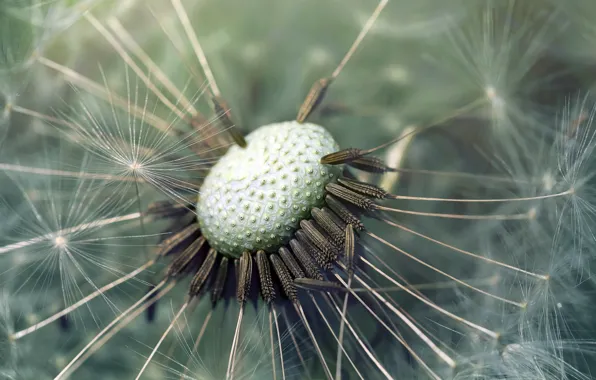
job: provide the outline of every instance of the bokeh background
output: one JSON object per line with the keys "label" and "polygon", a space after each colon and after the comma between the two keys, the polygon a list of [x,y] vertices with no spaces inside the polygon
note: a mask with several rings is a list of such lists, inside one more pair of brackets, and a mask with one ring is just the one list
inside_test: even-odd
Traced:
{"label": "bokeh background", "polygon": [[[361,176],[394,192],[415,195],[477,197],[499,195],[533,196],[541,191],[497,186],[477,176],[503,173],[530,181],[540,177],[547,188],[549,175],[561,170],[560,126],[578,116],[591,127],[591,91],[596,82],[596,3],[592,1],[504,0],[391,0],[368,36],[327,93],[324,104],[311,120],[328,128],[342,147],[373,147],[417,128],[435,125],[385,150],[380,156],[390,165],[417,169],[472,173],[470,178],[407,175]],[[121,109],[113,114],[108,101],[53,67],[51,62],[69,68],[167,120],[176,119],[170,110],[148,96],[149,90],[84,16],[88,11],[107,25],[115,18],[196,108],[209,114],[208,102],[201,94],[205,84],[191,74],[199,68],[170,1],[65,1],[3,0],[0,9],[0,247],[84,223],[137,211],[137,187],[97,178],[83,181],[64,175],[43,175],[21,167],[120,175],[122,170],[113,162],[89,152],[92,143],[59,121],[83,121],[87,110],[110,128],[116,119],[130,123]],[[534,299],[523,316],[512,318],[509,310],[484,297],[470,296],[452,288],[431,290],[428,296],[454,313],[482,321],[503,334],[504,345],[513,351],[509,376],[487,355],[497,349],[437,328],[437,334],[469,367],[450,376],[462,378],[591,378],[593,287],[590,267],[594,246],[589,151],[578,175],[585,186],[584,203],[573,204],[569,223],[561,229],[554,214],[568,210],[553,201],[545,225],[532,226],[523,234],[508,224],[403,217],[401,221],[433,237],[540,273],[569,268],[544,296],[516,276],[488,285],[497,294]],[[242,133],[268,123],[293,119],[312,82],[334,70],[378,2],[370,0],[277,1],[204,0],[183,2],[221,90]],[[158,268],[93,301],[70,316],[14,343],[8,334],[27,327],[142,264],[169,225],[161,222],[142,227],[133,222],[81,231],[71,241],[76,260],[62,257],[51,240],[0,255],[1,315],[0,376],[9,379],[51,379],[113,317],[143,296],[160,273]],[[198,354],[188,352],[210,306],[205,304],[188,317],[188,327],[172,334],[144,378],[180,378],[180,365],[190,359],[191,378],[223,378],[237,313],[217,309]],[[181,287],[159,302],[153,323],[141,316],[112,338],[71,377],[78,379],[132,379],[167,326],[186,291]],[[486,279],[495,274],[492,266],[460,261],[437,251],[437,246],[377,222],[370,222],[375,231],[386,232],[405,249],[414,251],[459,278]],[[399,379],[427,378],[411,359],[363,310],[355,309],[352,314],[375,351]],[[269,378],[266,315],[251,308],[243,354],[244,378]],[[386,263],[414,283],[439,283],[443,278],[377,246]],[[486,213],[503,211],[489,205],[415,204],[416,211]],[[400,306],[418,320],[431,319],[428,308],[416,300],[396,295]],[[304,376],[288,336],[285,341],[288,377]],[[164,196],[158,189],[141,188],[142,207]],[[517,357],[510,343],[537,342]],[[323,378],[313,353],[312,378]],[[323,344],[332,357],[336,346],[331,339]],[[160,135],[148,128],[142,129],[150,141]],[[363,364],[363,373],[378,378],[369,364]],[[196,174],[179,171],[175,173],[186,180]],[[553,348],[556,356],[540,356]],[[583,143],[593,144],[588,134]]]}

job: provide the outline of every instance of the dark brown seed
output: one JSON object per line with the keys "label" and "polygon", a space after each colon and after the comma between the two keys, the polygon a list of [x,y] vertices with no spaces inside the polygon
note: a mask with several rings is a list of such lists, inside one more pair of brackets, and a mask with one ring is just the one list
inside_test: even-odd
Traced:
{"label": "dark brown seed", "polygon": [[171,277],[175,277],[179,275],[184,272],[184,271],[193,260],[198,257],[199,252],[206,242],[206,239],[202,236],[201,236],[189,245],[170,265],[166,273],[166,276]]}
{"label": "dark brown seed", "polygon": [[361,149],[355,148],[348,148],[332,153],[326,155],[321,158],[320,162],[323,164],[333,165],[337,165],[347,163],[352,161],[361,157],[363,152]]}
{"label": "dark brown seed", "polygon": [[249,252],[245,251],[242,255],[240,259],[239,268],[239,272],[237,278],[237,299],[242,305],[247,301],[250,291],[251,282],[252,278],[252,258]]}
{"label": "dark brown seed", "polygon": [[305,99],[302,104],[300,108],[296,119],[298,123],[303,123],[320,104],[322,101],[331,82],[331,78],[321,78],[314,83]]}
{"label": "dark brown seed", "polygon": [[358,207],[368,211],[376,209],[376,204],[370,199],[347,188],[343,186],[334,183],[330,183],[325,186],[326,191],[333,195],[342,200],[350,203]]}
{"label": "dark brown seed", "polygon": [[[322,235],[326,237],[326,239],[330,241],[330,243],[332,243],[330,237],[329,237],[327,232],[313,219],[308,219],[311,222],[313,227],[319,231]],[[306,219],[304,219],[304,220],[308,220]]]}
{"label": "dark brown seed", "polygon": [[333,211],[326,207],[323,207],[321,210],[324,215],[328,218],[332,220],[340,229],[342,231],[344,231],[346,224],[343,220],[336,215]]}
{"label": "dark brown seed", "polygon": [[283,262],[276,254],[271,254],[270,258],[277,276],[279,278],[283,292],[292,302],[297,302],[297,291],[292,279],[290,273]]}
{"label": "dark brown seed", "polygon": [[364,226],[358,217],[357,217],[345,206],[336,198],[333,196],[328,194],[325,199],[327,204],[332,211],[341,219],[347,224],[352,224],[355,229],[360,231],[364,230]]}
{"label": "dark brown seed", "polygon": [[306,233],[302,230],[297,230],[295,235],[297,239],[305,249],[312,258],[317,262],[318,266],[325,270],[329,270],[333,267],[323,252],[316,246],[311,242]]}
{"label": "dark brown seed", "polygon": [[214,306],[218,302],[222,295],[224,288],[229,268],[229,260],[226,256],[222,256],[217,272],[211,295],[211,301]]}
{"label": "dark brown seed", "polygon": [[189,291],[189,296],[193,297],[197,295],[200,291],[207,280],[213,269],[217,256],[217,252],[215,249],[211,248],[201,266],[194,276],[190,284]]}
{"label": "dark brown seed", "polygon": [[157,256],[167,256],[171,253],[176,249],[181,247],[183,243],[192,237],[200,232],[198,223],[193,223],[170,237],[164,240],[160,245],[157,251]]}
{"label": "dark brown seed", "polygon": [[309,220],[302,220],[300,223],[302,230],[310,241],[314,245],[322,252],[325,258],[326,262],[332,262],[336,260],[338,256],[338,252],[336,247],[332,243],[330,237],[322,233],[316,226],[316,222]]}
{"label": "dark brown seed", "polygon": [[347,224],[345,231],[345,245],[344,252],[345,262],[348,274],[350,278],[352,277],[354,272],[355,258],[355,237],[353,228],[351,224]]}
{"label": "dark brown seed", "polygon": [[323,277],[318,266],[313,259],[302,245],[297,239],[292,239],[289,244],[295,256],[301,264],[309,278],[321,279],[322,281]]}
{"label": "dark brown seed", "polygon": [[163,218],[170,218],[180,216],[190,212],[194,209],[194,206],[190,204],[181,204],[174,201],[166,200],[168,201],[159,201],[153,202],[147,207],[146,214]]}
{"label": "dark brown seed", "polygon": [[388,197],[388,193],[380,187],[367,183],[349,179],[345,178],[339,178],[338,180],[340,184],[347,188],[352,190],[363,195],[373,198],[381,199],[385,199]]}
{"label": "dark brown seed", "polygon": [[[160,241],[160,245],[165,239],[170,238],[174,234],[191,225],[197,223],[197,218],[195,212],[187,212],[187,213],[168,219],[169,227],[165,228],[164,231],[171,231],[170,235],[164,235]],[[151,216],[147,218],[152,218]]]}
{"label": "dark brown seed", "polygon": [[333,282],[322,280],[317,280],[306,278],[298,278],[294,280],[294,284],[298,287],[302,288],[306,290],[311,290],[325,292],[345,292],[347,288],[345,288],[339,284]]}
{"label": "dark brown seed", "polygon": [[258,271],[260,280],[261,295],[264,301],[268,304],[272,302],[275,297],[274,289],[273,285],[273,281],[267,255],[263,250],[258,250],[256,256],[257,267]]}
{"label": "dark brown seed", "polygon": [[313,208],[311,214],[319,226],[330,236],[331,240],[335,247],[339,248],[343,248],[344,234],[341,228],[330,218],[328,214],[324,213],[321,209]]}
{"label": "dark brown seed", "polygon": [[213,97],[211,98],[215,113],[219,117],[219,121],[222,125],[230,134],[236,144],[243,148],[247,146],[246,141],[243,136],[235,125],[231,119],[231,115],[230,110],[225,101],[218,97]]}
{"label": "dark brown seed", "polygon": [[387,172],[396,171],[394,169],[389,167],[380,159],[376,157],[362,157],[349,162],[348,165],[357,169],[368,172],[375,173],[383,173]]}
{"label": "dark brown seed", "polygon": [[301,278],[306,276],[295,259],[293,255],[290,250],[285,247],[281,247],[278,252],[283,261],[290,271],[295,278]]}

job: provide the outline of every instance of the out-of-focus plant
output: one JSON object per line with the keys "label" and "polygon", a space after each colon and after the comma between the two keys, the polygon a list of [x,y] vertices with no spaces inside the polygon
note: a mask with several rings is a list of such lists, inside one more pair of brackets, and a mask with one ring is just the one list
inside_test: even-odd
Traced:
{"label": "out-of-focus plant", "polygon": [[0,375],[8,379],[81,378],[220,379],[224,378],[591,379],[594,344],[592,267],[594,259],[594,102],[589,91],[594,84],[595,5],[586,0],[568,2],[495,0],[284,1],[11,1],[0,4],[0,285]]}

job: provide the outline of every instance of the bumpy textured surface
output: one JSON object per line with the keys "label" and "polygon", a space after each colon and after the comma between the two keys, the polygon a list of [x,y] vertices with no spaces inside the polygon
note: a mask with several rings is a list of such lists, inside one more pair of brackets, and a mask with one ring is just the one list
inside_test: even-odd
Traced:
{"label": "bumpy textured surface", "polygon": [[203,233],[211,245],[220,252],[238,258],[244,250],[254,251],[259,249],[274,251],[287,242],[298,227],[300,220],[309,216],[311,209],[322,205],[325,185],[336,179],[340,169],[319,163],[321,157],[339,149],[334,139],[323,127],[312,124],[302,124],[293,121],[262,126],[247,136],[248,146],[244,149],[233,145],[212,169],[202,185],[197,208],[199,221]]}

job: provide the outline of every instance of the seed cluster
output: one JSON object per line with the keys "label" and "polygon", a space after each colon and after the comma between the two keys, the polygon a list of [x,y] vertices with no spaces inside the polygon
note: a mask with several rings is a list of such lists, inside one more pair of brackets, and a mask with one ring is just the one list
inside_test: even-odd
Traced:
{"label": "seed cluster", "polygon": [[[176,219],[175,233],[161,242],[157,257],[172,257],[164,281],[188,275],[192,276],[188,294],[191,299],[205,292],[211,293],[211,302],[216,305],[233,283],[237,300],[242,305],[259,294],[265,303],[272,304],[280,293],[296,307],[300,309],[299,288],[318,291],[347,291],[345,286],[334,281],[333,271],[343,271],[350,278],[354,275],[358,256],[357,242],[358,232],[364,231],[361,216],[372,216],[380,211],[376,200],[391,198],[390,194],[374,185],[354,180],[347,167],[343,173],[349,177],[338,176],[344,165],[351,166],[358,157],[350,157],[342,162],[320,163],[325,155],[333,158],[342,152],[328,152],[336,147],[336,143],[323,128],[315,125],[290,122],[264,126],[247,137],[245,149],[234,147],[219,161],[202,186],[201,199],[196,206],[191,204],[181,207],[173,202],[160,202],[150,206],[146,214],[153,218]],[[280,222],[282,227],[280,236],[273,236],[280,229],[271,227]],[[257,283],[259,292],[251,291],[252,282]],[[264,237],[265,233],[271,233],[271,238]],[[289,181],[294,183],[291,191]]]}
{"label": "seed cluster", "polygon": [[[230,276],[230,256],[218,252],[205,237],[197,221],[192,219],[188,225],[180,224],[175,234],[163,241],[157,253],[158,257],[174,256],[166,271],[166,279],[172,279],[191,274],[192,278],[189,289],[189,297],[197,297],[207,286],[214,306],[222,296],[228,278],[235,278],[236,298],[242,304],[257,293],[251,291],[252,279],[256,276],[261,297],[268,305],[276,299],[276,293],[280,292],[293,303],[299,303],[298,288],[323,291],[346,291],[343,286],[329,280],[331,272],[339,268],[352,277],[356,264],[356,232],[364,229],[360,219],[363,213],[373,211],[359,206],[365,204],[364,200],[375,202],[364,193],[382,191],[374,186],[344,178],[339,178],[339,184],[335,188],[339,189],[337,197],[330,193],[332,183],[327,185],[322,208],[313,207],[305,218],[300,220],[299,226],[287,244],[277,247],[274,252],[244,250],[239,258],[234,258],[234,277]],[[155,217],[176,218],[184,221],[174,209],[168,210],[164,204],[150,207],[150,214]],[[354,193],[344,197],[348,189],[342,183],[348,183],[356,189]],[[192,216],[192,210],[185,210]]]}
{"label": "seed cluster", "polygon": [[[209,177],[211,184],[207,186],[207,201],[184,207],[166,202],[150,205],[147,215],[177,220],[176,233],[162,242],[157,253],[158,257],[173,256],[166,272],[166,280],[191,274],[192,278],[189,293],[189,297],[196,297],[205,290],[209,291],[214,305],[222,298],[228,279],[235,282],[236,298],[242,305],[256,293],[251,291],[252,279],[256,277],[261,297],[268,305],[276,299],[276,293],[280,292],[295,305],[299,305],[298,288],[323,291],[346,291],[345,287],[334,282],[329,274],[336,270],[345,271],[351,278],[356,267],[357,253],[357,232],[365,229],[360,219],[363,215],[379,212],[375,199],[389,198],[388,193],[373,185],[334,175],[341,170],[341,164],[326,168],[318,163],[323,151],[336,143],[323,129],[315,125],[300,125],[292,122],[268,126],[247,137],[247,148],[262,149],[262,160],[253,152],[236,161],[243,151],[234,151],[231,156],[237,165],[231,167],[225,158],[215,175]],[[220,207],[216,200],[224,200],[220,208],[248,204],[248,210],[259,204],[260,197],[245,196],[253,190],[244,187],[257,182],[260,191],[276,192],[277,182],[267,182],[268,178],[287,175],[284,179],[291,179],[290,172],[304,174],[296,183],[306,185],[308,191],[316,191],[313,203],[305,203],[299,193],[294,199],[303,200],[306,210],[295,210],[296,222],[286,221],[283,225],[293,228],[284,236],[283,243],[272,245],[271,249],[247,248],[238,237],[238,247],[213,240],[213,227],[223,223],[225,219],[214,220]],[[278,216],[288,216],[278,212],[294,209],[277,205]],[[219,251],[217,247],[236,248],[240,251]],[[310,190],[308,181],[312,178],[317,188]],[[238,217],[243,214],[229,212],[229,218]],[[233,195],[227,188],[235,188],[239,194]],[[289,143],[292,148],[283,148],[281,142]],[[223,187],[210,187],[225,180]],[[198,220],[193,217],[195,212],[200,215]],[[285,154],[274,154],[274,149]],[[319,170],[317,178],[314,167]],[[258,161],[262,166],[253,166]],[[270,169],[281,162],[281,166]],[[259,174],[255,179],[251,173]]]}
{"label": "seed cluster", "polygon": [[236,258],[241,256],[243,251],[255,252],[261,250],[272,252],[288,242],[298,228],[301,220],[308,217],[313,207],[320,207],[324,202],[325,186],[337,178],[340,168],[321,164],[321,157],[338,150],[338,145],[325,129],[315,124],[290,122],[266,125],[246,136],[247,147],[232,146],[212,169],[202,185],[197,206],[197,214],[202,233],[208,240],[211,246],[221,253]]}

